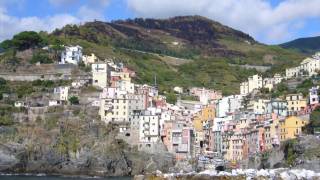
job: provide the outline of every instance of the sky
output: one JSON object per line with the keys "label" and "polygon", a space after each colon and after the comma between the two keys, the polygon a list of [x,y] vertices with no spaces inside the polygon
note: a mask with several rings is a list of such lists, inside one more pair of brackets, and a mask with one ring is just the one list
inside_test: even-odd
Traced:
{"label": "sky", "polygon": [[15,34],[22,31],[45,31],[52,32],[55,28],[60,28],[67,24],[80,24],[89,21],[95,20],[110,21],[120,19],[125,19],[138,17],[149,18],[166,18],[175,16],[192,15],[200,15],[219,22],[223,24],[242,31],[250,35],[260,42],[268,44],[277,44],[289,41],[297,38],[315,36],[320,36],[320,0],[0,0],[0,41],[11,38]]}

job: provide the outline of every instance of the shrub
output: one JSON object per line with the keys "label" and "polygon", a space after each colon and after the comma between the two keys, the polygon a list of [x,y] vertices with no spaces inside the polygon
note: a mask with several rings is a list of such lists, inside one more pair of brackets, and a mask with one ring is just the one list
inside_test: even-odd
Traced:
{"label": "shrub", "polygon": [[18,96],[18,98],[21,98],[34,92],[34,90],[31,84],[27,84],[19,86],[16,90],[16,92]]}
{"label": "shrub", "polygon": [[75,105],[79,104],[79,100],[78,97],[74,96],[72,96],[68,99],[71,105]]}
{"label": "shrub", "polygon": [[42,64],[48,64],[53,63],[52,59],[47,55],[49,54],[38,52],[36,53],[34,53],[31,60],[30,61],[31,64],[36,64],[34,63],[40,62]]}
{"label": "shrub", "polygon": [[32,84],[34,86],[39,86],[49,88],[50,87],[54,87],[54,83],[55,85],[54,81],[50,80],[43,80],[45,81],[39,80],[35,80],[37,81],[33,81]]}
{"label": "shrub", "polygon": [[13,124],[13,120],[11,116],[7,115],[3,116],[0,116],[0,126],[8,126]]}
{"label": "shrub", "polygon": [[317,107],[310,115],[310,121],[308,125],[307,124],[306,129],[307,133],[309,133],[313,134],[315,130],[318,131],[319,131],[320,127],[320,107]]}
{"label": "shrub", "polygon": [[171,92],[167,94],[166,95],[166,100],[168,103],[175,104],[177,100],[177,98],[175,94]]}

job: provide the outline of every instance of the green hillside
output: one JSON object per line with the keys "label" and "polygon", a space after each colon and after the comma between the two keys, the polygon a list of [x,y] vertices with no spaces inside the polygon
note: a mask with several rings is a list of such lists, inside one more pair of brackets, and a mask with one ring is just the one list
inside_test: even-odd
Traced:
{"label": "green hillside", "polygon": [[[118,62],[122,62],[136,71],[138,75],[135,81],[141,83],[153,83],[155,74],[161,91],[171,91],[173,86],[181,86],[185,87],[196,86],[202,86],[222,90],[224,94],[238,93],[239,89],[239,83],[244,80],[250,75],[257,73],[256,69],[245,69],[238,66],[246,64],[264,66],[269,66],[272,68],[263,75],[270,75],[275,72],[281,72],[287,67],[297,65],[305,56],[292,50],[284,49],[278,46],[269,46],[256,42],[253,38],[246,34],[223,25],[219,23],[203,17],[197,16],[187,16],[167,19],[137,19],[121,21],[115,21],[110,23],[97,21],[93,22],[89,22],[79,26],[73,25],[68,25],[61,29],[56,30],[50,34],[44,32],[38,33],[43,40],[31,48],[36,49],[44,44],[53,44],[56,50],[47,55],[44,53],[41,57],[45,56],[57,62],[59,49],[61,44],[73,45],[78,44],[82,46],[85,54],[94,53],[101,59],[111,58]],[[19,48],[15,47],[12,42],[7,41],[0,44],[6,51],[1,58],[2,66],[8,66],[8,62],[19,62],[21,65],[21,59],[14,58],[14,52],[19,51]],[[34,62],[38,59],[31,61],[27,59],[22,62]],[[30,55],[30,59],[38,58]],[[42,53],[34,51],[33,53]]]}
{"label": "green hillside", "polygon": [[291,41],[280,45],[281,47],[291,49],[296,50],[302,53],[309,54],[309,55],[313,54],[318,51],[320,51],[320,36],[316,36],[318,37],[314,37],[302,38]]}

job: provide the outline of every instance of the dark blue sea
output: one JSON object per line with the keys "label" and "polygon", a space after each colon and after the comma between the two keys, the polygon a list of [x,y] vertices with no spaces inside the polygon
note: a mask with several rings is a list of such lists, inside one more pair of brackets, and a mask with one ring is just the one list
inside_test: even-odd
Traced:
{"label": "dark blue sea", "polygon": [[37,175],[38,176],[30,175],[0,175],[0,180],[131,180],[134,178],[130,177],[77,177],[59,176],[55,176]]}

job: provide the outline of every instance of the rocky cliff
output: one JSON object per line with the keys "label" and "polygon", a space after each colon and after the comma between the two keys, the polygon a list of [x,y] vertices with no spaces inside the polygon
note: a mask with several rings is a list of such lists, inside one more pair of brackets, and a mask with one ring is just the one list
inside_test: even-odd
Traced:
{"label": "rocky cliff", "polygon": [[306,169],[311,170],[316,172],[320,172],[320,138],[316,136],[310,135],[306,135],[308,136],[303,136],[296,139],[286,141],[279,147],[273,149],[272,151],[264,153],[263,155],[257,156],[249,160],[244,167],[246,168],[263,169],[269,169],[285,167],[289,168]]}
{"label": "rocky cliff", "polygon": [[147,172],[152,172],[158,169],[165,171],[173,164],[172,157],[170,154],[164,152],[151,154],[137,151],[136,148],[130,147],[123,141],[115,138],[118,131],[117,125],[106,125],[96,119],[97,110],[86,107],[80,107],[72,106],[68,107],[49,108],[42,119],[40,116],[34,121],[27,121],[11,126],[4,126],[0,127],[0,171],[8,173],[40,173],[53,174],[76,175],[107,176],[122,176],[139,174]]}

